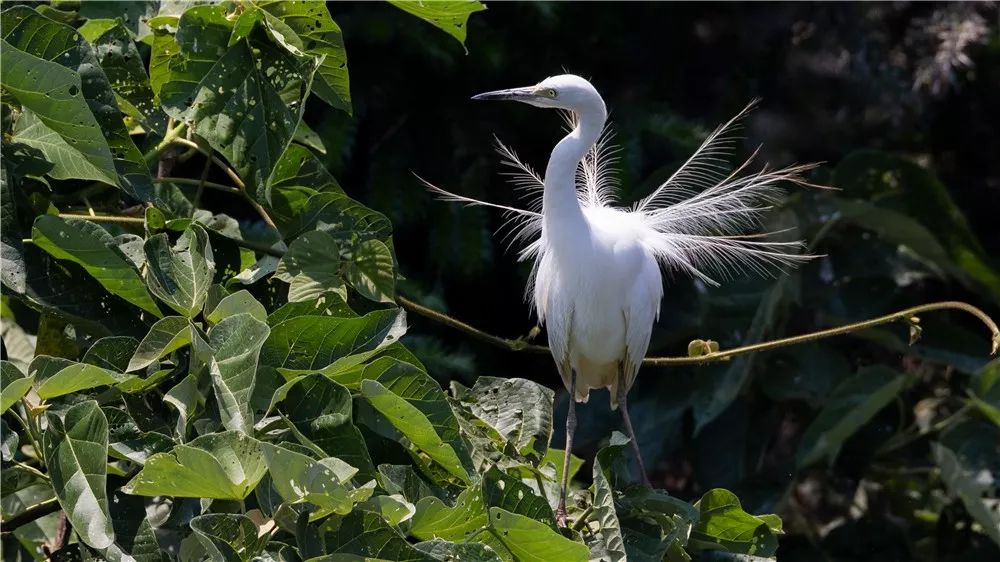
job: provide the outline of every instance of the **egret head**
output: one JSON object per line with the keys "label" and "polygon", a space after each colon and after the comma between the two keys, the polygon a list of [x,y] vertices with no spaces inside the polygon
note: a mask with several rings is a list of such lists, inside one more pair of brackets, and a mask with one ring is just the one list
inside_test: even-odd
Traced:
{"label": "egret head", "polygon": [[505,100],[518,101],[538,107],[570,110],[578,113],[600,106],[603,110],[604,104],[602,98],[590,82],[579,76],[568,74],[564,74],[547,78],[533,86],[493,91],[472,96],[472,100]]}

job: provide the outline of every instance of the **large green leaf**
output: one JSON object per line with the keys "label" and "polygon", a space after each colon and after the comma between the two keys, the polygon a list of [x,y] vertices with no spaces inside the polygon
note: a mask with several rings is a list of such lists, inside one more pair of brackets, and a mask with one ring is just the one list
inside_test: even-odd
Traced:
{"label": "large green leaf", "polygon": [[296,436],[310,446],[323,452],[324,456],[336,456],[358,469],[360,478],[366,481],[375,477],[375,470],[361,432],[352,422],[352,396],[347,388],[319,374],[296,378],[282,386],[275,394],[272,403],[280,402],[280,408],[297,431]]}
{"label": "large green leaf", "polygon": [[[28,107],[50,128],[54,130],[97,168],[111,176],[109,182],[120,187],[128,194],[143,201],[151,201],[153,197],[152,182],[143,156],[133,142],[124,124],[111,84],[100,65],[94,50],[74,28],[47,18],[25,6],[17,6],[2,12],[2,25],[5,44],[3,49],[4,85],[24,105]],[[7,79],[17,80],[8,88]],[[96,138],[99,133],[104,140],[103,144]],[[54,68],[53,63],[64,68]]]}
{"label": "large green leaf", "polygon": [[373,493],[375,485],[374,479],[362,486],[356,488],[351,482],[357,472],[355,468],[334,457],[316,461],[305,455],[280,446],[262,443],[265,461],[271,474],[272,484],[277,492],[286,502],[297,503],[307,503],[315,505],[318,509],[310,515],[310,519],[318,519],[334,513],[341,515],[349,514],[357,503],[367,500]]}
{"label": "large green leaf", "polygon": [[755,516],[745,512],[735,494],[723,489],[713,489],[706,493],[696,505],[701,514],[701,518],[692,531],[689,546],[696,550],[713,550],[720,549],[728,552],[768,557],[773,556],[777,548],[777,534],[781,534],[781,521],[774,515]]}
{"label": "large green leaf", "polygon": [[[54,179],[79,179],[114,183],[115,179],[109,177],[107,172],[99,168],[61,135],[50,127],[25,105],[25,109],[14,125],[11,142],[23,144],[38,150],[52,166],[45,174]],[[100,132],[93,131],[98,137]],[[79,145],[81,141],[73,144]]]}
{"label": "large green leaf", "polygon": [[[356,510],[343,518],[331,531],[322,534],[328,552],[359,556],[353,560],[387,560],[413,562],[435,562],[435,559],[415,549],[398,531],[391,527],[377,514],[360,510]],[[323,558],[332,562],[339,559],[335,556]]]}
{"label": "large green leaf", "polygon": [[442,540],[430,540],[413,545],[416,549],[438,560],[460,560],[464,562],[501,562],[502,558],[488,545],[476,543],[450,542]]}
{"label": "large green leaf", "polygon": [[257,320],[248,312],[233,316],[227,317],[209,331],[209,343],[212,355],[209,369],[223,425],[228,429],[239,430],[252,435],[254,419],[250,401],[256,378],[257,365],[261,347],[271,331],[266,324]]}
{"label": "large green leaf", "polygon": [[157,321],[143,339],[128,363],[126,371],[133,371],[145,368],[166,355],[191,343],[191,324],[188,318],[177,316],[168,316]]}
{"label": "large green leaf", "polygon": [[595,461],[593,472],[593,514],[599,525],[598,536],[599,545],[608,562],[623,562],[626,558],[625,546],[621,527],[614,503],[615,498],[614,491],[601,465],[600,456]]}
{"label": "large green leaf", "polygon": [[289,302],[317,301],[324,298],[326,294],[332,293],[346,301],[347,297],[346,285],[341,277],[341,259],[338,244],[328,233],[321,231],[311,231],[299,237],[292,243],[280,262],[274,276],[290,284],[288,295]]}
{"label": "large green leaf", "polygon": [[526,379],[512,378],[479,377],[472,388],[459,399],[467,405],[472,413],[490,425],[522,455],[533,456],[539,460],[545,457],[552,432],[552,407],[554,395],[552,390]]}
{"label": "large green leaf", "polygon": [[946,186],[928,169],[903,157],[873,150],[859,150],[848,155],[836,167],[832,184],[844,190],[844,196],[870,201],[877,200],[879,206],[920,221],[924,226],[934,226],[934,232],[955,264],[989,291],[994,298],[1000,297],[1000,274],[970,227],[962,211],[952,198]]}
{"label": "large green leaf", "polygon": [[292,210],[288,201],[278,200],[289,193],[302,193],[288,188],[272,191],[272,206],[283,210],[287,216],[277,223],[286,241],[292,239],[306,232],[318,229],[330,233],[336,240],[348,242],[370,239],[385,239],[392,234],[392,224],[385,216],[364,206],[340,191],[326,191],[309,195],[305,201],[297,200]]}
{"label": "large green leaf", "polygon": [[521,562],[579,562],[589,560],[589,549],[583,544],[566,538],[547,525],[525,516],[494,507],[489,509],[489,522],[500,542],[508,549],[515,559]]}
{"label": "large green leaf", "polygon": [[313,92],[334,108],[352,114],[347,58],[341,30],[331,17],[324,3],[316,2],[301,2],[285,0],[256,0],[254,4],[264,12],[264,22],[271,34],[291,52],[298,54],[305,53],[318,59],[323,58],[317,72],[321,79],[313,83]]}
{"label": "large green leaf", "polygon": [[107,290],[157,317],[161,315],[139,274],[131,263],[114,250],[115,243],[113,237],[105,230],[94,223],[82,220],[67,220],[50,215],[41,215],[36,219],[32,229],[32,239],[34,244],[43,249],[55,258],[68,260],[80,265]]}
{"label": "large green leaf", "polygon": [[267,471],[260,442],[239,431],[228,431],[203,435],[186,444],[177,445],[169,453],[158,453],[148,459],[140,472],[122,488],[127,493],[146,496],[164,496],[242,500],[250,493]]}
{"label": "large green leaf", "polygon": [[372,239],[363,241],[352,248],[345,273],[346,280],[364,297],[374,301],[390,303],[394,302],[395,284],[395,272],[392,254],[388,246],[379,240]]}
{"label": "large green leaf", "polygon": [[125,372],[129,361],[139,345],[139,341],[129,336],[109,336],[96,341],[85,353],[81,362],[117,372]]}
{"label": "large green leaf", "polygon": [[240,290],[235,293],[227,295],[223,298],[214,306],[209,309],[206,306],[205,315],[205,319],[211,324],[218,324],[227,317],[242,313],[249,313],[254,319],[264,322],[267,320],[267,312],[263,305],[258,301],[246,290]]}
{"label": "large green leaf", "polygon": [[411,520],[410,532],[413,536],[423,540],[441,538],[452,541],[464,540],[487,524],[487,515],[481,487],[472,486],[462,491],[451,508],[437,497],[423,497],[416,505],[416,512]]}
{"label": "large green leaf", "polygon": [[93,43],[98,58],[125,113],[141,122],[145,129],[162,135],[165,131],[167,118],[154,99],[154,93],[151,87],[142,58],[128,30],[121,23],[117,24],[100,35]]}
{"label": "large green leaf", "polygon": [[108,423],[97,402],[91,400],[77,404],[67,411],[64,420],[53,414],[48,415],[49,428],[45,434],[46,461],[53,487],[60,504],[81,540],[91,547],[99,549],[107,548],[113,543],[115,536],[110,516],[106,489],[107,473]]}
{"label": "large green leaf", "polygon": [[254,192],[263,185],[278,158],[292,139],[304,107],[304,99],[308,94],[314,68],[311,59],[296,56],[269,41],[258,41],[255,33],[229,47],[234,21],[228,19],[224,6],[194,6],[181,14],[175,39],[180,51],[168,61],[169,73],[160,87],[159,97],[167,115],[187,123],[216,150],[225,156]]}
{"label": "large green leaf", "polygon": [[452,445],[445,443],[435,427],[419,409],[375,380],[363,380],[361,387],[362,395],[401,433],[407,437],[418,450],[426,454],[451,474],[466,483],[470,482],[470,476]]}
{"label": "large green leaf", "polygon": [[27,377],[13,364],[5,359],[0,362],[0,414],[6,412],[10,407],[24,396],[31,388],[34,377]]}
{"label": "large green leaf", "polygon": [[0,164],[0,284],[16,294],[23,294],[27,288],[26,283],[27,270],[24,255],[24,246],[21,235],[21,229],[18,217],[19,213],[14,198],[14,180],[8,173],[7,161]]}
{"label": "large green leaf", "polygon": [[270,336],[264,345],[261,356],[261,364],[281,368],[291,375],[306,374],[328,368],[339,370],[358,364],[398,340],[406,331],[405,315],[400,308],[370,312],[361,318],[350,318],[319,316],[302,316],[294,317],[274,325]]}
{"label": "large green leaf", "polygon": [[518,478],[509,475],[494,466],[487,471],[482,477],[481,485],[483,490],[483,499],[487,506],[498,507],[510,512],[522,515],[556,528],[556,523],[553,512],[547,501],[536,493]]}
{"label": "large green leaf", "polygon": [[890,403],[905,385],[905,376],[885,367],[874,366],[860,369],[856,374],[845,380],[835,388],[828,398],[819,414],[808,427],[802,439],[797,456],[797,466],[804,467],[825,458],[831,461],[836,457],[843,443],[860,428],[870,420],[884,407]]}
{"label": "large green leaf", "polygon": [[215,263],[211,245],[207,232],[198,224],[192,223],[185,230],[176,244],[172,248],[167,233],[158,234],[147,239],[144,245],[144,251],[147,262],[146,280],[152,292],[176,311],[191,319],[200,313],[215,271]]}
{"label": "large green leaf", "polygon": [[112,385],[125,381],[133,377],[96,366],[43,355],[39,355],[34,358],[29,368],[29,374],[39,382],[37,392],[40,398],[48,399],[96,387]]}
{"label": "large green leaf", "polygon": [[419,18],[424,20],[452,36],[464,46],[467,32],[467,22],[470,15],[488,9],[480,1],[423,1],[417,2],[402,0],[388,0],[391,4]]}
{"label": "large green leaf", "polygon": [[211,560],[229,562],[249,562],[263,551],[269,539],[269,534],[259,534],[257,525],[245,515],[225,513],[210,513],[193,518],[190,523],[191,528]]}

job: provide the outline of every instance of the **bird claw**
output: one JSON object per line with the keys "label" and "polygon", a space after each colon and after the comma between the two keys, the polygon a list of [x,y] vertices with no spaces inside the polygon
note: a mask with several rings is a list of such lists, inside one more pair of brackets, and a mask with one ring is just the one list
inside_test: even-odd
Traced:
{"label": "bird claw", "polygon": [[556,508],[555,516],[558,527],[563,528],[567,528],[567,518],[566,511],[564,506],[561,505]]}

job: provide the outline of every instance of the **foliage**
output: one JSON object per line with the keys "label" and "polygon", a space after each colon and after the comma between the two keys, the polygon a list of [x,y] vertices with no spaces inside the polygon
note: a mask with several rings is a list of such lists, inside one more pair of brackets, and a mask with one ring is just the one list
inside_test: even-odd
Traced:
{"label": "foliage", "polygon": [[[866,331],[859,359],[832,343],[775,352],[665,379],[645,370],[632,405],[641,444],[654,459],[675,451],[685,424],[699,471],[696,485],[678,484],[670,462],[653,467],[653,481],[675,493],[642,487],[631,469],[629,442],[598,419],[580,433],[592,467],[571,456],[570,529],[558,528],[553,515],[565,454],[552,439],[565,395],[528,378],[481,376],[461,353],[446,357],[438,340],[406,339],[408,317],[395,303],[400,292],[420,285],[399,275],[414,243],[398,231],[414,218],[399,210],[413,163],[377,166],[399,202],[374,209],[350,196],[335,177],[361,181],[342,164],[360,136],[347,119],[362,119],[377,97],[358,96],[363,17],[379,18],[368,35],[409,25],[431,59],[462,56],[471,15],[486,8],[478,2],[390,2],[394,7],[358,6],[337,22],[323,2],[245,1],[220,2],[64,2],[3,6],[2,232],[3,236],[2,499],[4,559],[215,560],[714,560],[795,552],[817,524],[795,508],[809,499],[806,488],[850,466],[861,497],[905,501],[908,525],[920,532],[936,527],[940,543],[962,532],[978,554],[996,552],[1000,365],[980,360],[986,342],[950,323],[914,320],[927,333],[912,348],[893,330]],[[805,324],[801,311],[814,308],[826,324],[893,309],[907,286],[925,280],[952,283],[995,305],[1000,276],[941,181],[910,161],[870,150],[842,159],[830,179],[843,193],[798,194],[773,216],[778,227],[798,226],[826,259],[773,285],[738,284],[716,291],[682,286],[685,301],[653,346],[708,335],[730,346]],[[470,246],[438,250],[461,261],[492,259],[481,214],[435,222],[430,238]],[[767,427],[808,411],[797,434],[770,442],[746,429],[752,419]],[[699,135],[691,127],[654,120],[642,134],[672,132],[678,145]],[[751,457],[785,478],[750,483],[746,466]],[[866,365],[894,353],[908,353],[908,368]],[[919,402],[897,423],[893,406],[930,393],[938,398]],[[909,475],[910,455],[929,464],[933,479]],[[641,155],[627,147],[622,175],[634,174]],[[378,203],[384,188],[350,192]],[[943,210],[948,224],[942,233],[928,226]],[[456,274],[484,268],[456,262]],[[352,45],[351,82],[345,43]],[[840,285],[812,281],[833,275]],[[857,240],[875,234],[866,249]]]}

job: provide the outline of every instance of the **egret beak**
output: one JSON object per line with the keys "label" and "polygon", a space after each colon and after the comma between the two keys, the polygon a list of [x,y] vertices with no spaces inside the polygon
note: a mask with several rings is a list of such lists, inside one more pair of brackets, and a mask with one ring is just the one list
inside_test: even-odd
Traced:
{"label": "egret beak", "polygon": [[471,100],[500,100],[527,101],[537,97],[535,86],[525,87],[491,91],[472,96]]}

